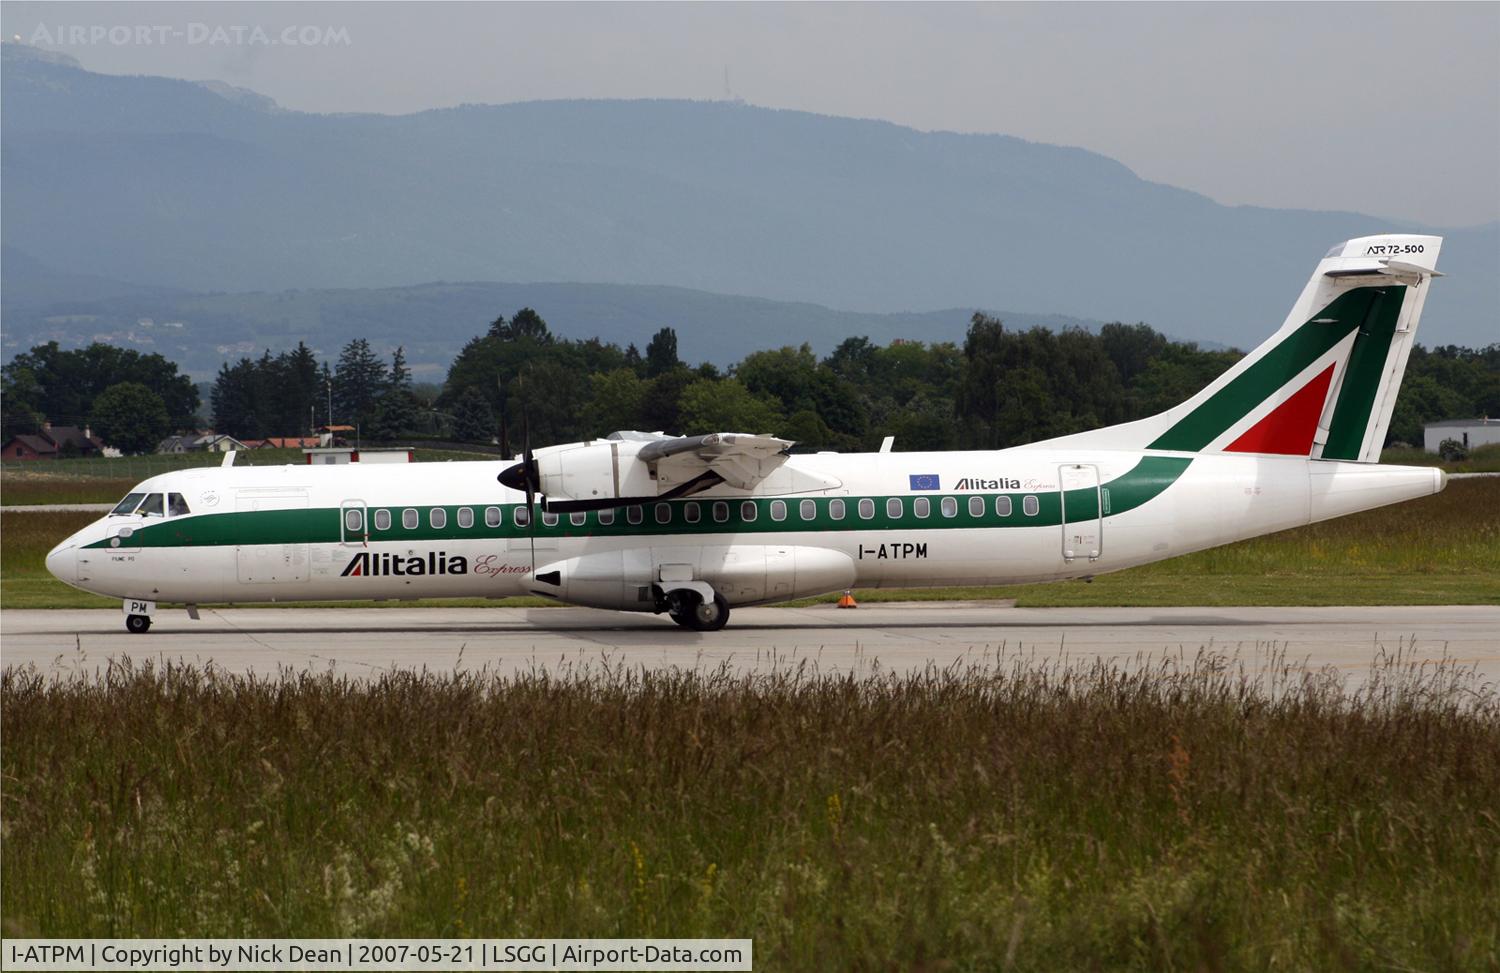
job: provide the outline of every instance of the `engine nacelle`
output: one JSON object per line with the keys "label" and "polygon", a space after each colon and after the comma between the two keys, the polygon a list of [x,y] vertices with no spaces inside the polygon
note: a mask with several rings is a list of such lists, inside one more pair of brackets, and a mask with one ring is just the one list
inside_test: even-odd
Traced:
{"label": "engine nacelle", "polygon": [[531,591],[574,604],[625,611],[661,611],[660,595],[677,587],[706,583],[732,606],[783,601],[846,589],[855,581],[855,561],[846,553],[825,548],[802,546],[736,544],[732,545],[636,548],[597,553],[545,564],[526,579]]}
{"label": "engine nacelle", "polygon": [[637,461],[636,455],[643,444],[639,442],[594,441],[559,446],[535,451],[542,493],[549,498],[582,501],[630,497],[655,496],[659,491],[647,465]]}

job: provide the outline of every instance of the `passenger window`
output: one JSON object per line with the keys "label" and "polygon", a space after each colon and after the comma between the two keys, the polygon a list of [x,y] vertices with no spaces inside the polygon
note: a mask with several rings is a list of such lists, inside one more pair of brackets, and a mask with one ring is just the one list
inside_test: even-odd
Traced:
{"label": "passenger window", "polygon": [[402,524],[404,529],[409,530],[413,530],[417,528],[419,524],[419,516],[418,511],[413,508],[405,508],[402,514]]}
{"label": "passenger window", "polygon": [[518,526],[525,527],[529,525],[531,520],[530,508],[523,506],[516,506],[513,512],[513,522]]}
{"label": "passenger window", "polygon": [[756,504],[753,501],[747,500],[741,504],[741,519],[747,523],[753,522],[757,519],[758,511]]}
{"label": "passenger window", "polygon": [[868,520],[874,518],[875,508],[873,499],[869,498],[861,498],[858,503],[858,514],[861,519]]}
{"label": "passenger window", "polygon": [[500,526],[502,522],[502,513],[501,508],[494,506],[486,507],[485,514],[485,525],[490,528],[495,528]]}
{"label": "passenger window", "polygon": [[968,503],[969,513],[971,517],[979,518],[983,516],[985,511],[985,503],[983,497],[979,496],[970,496]]}
{"label": "passenger window", "polygon": [[163,503],[163,495],[159,493],[150,493],[146,498],[137,511],[137,513],[143,516],[154,516],[159,517],[164,516]]}
{"label": "passenger window", "polygon": [[430,510],[429,515],[429,523],[432,529],[445,529],[447,521],[447,516],[445,508],[435,507]]}
{"label": "passenger window", "polygon": [[553,512],[543,511],[542,516],[542,524],[547,527],[552,527],[557,525],[559,521],[559,515]]}
{"label": "passenger window", "polygon": [[729,508],[726,502],[719,501],[714,503],[712,509],[713,520],[717,523],[724,523],[728,521],[729,517]]}
{"label": "passenger window", "polygon": [[168,493],[168,515],[173,517],[186,515],[190,513],[189,507],[181,493]]}
{"label": "passenger window", "polygon": [[354,508],[348,508],[344,514],[344,522],[346,534],[357,535],[363,532],[363,516],[361,510]]}
{"label": "passenger window", "polygon": [[671,506],[667,503],[658,503],[655,507],[654,513],[655,519],[658,524],[669,524],[671,521]]}
{"label": "passenger window", "polygon": [[472,508],[466,507],[460,507],[457,512],[457,524],[462,529],[467,529],[472,528],[474,521],[474,516]]}
{"label": "passenger window", "polygon": [[390,511],[386,509],[377,509],[374,514],[374,525],[377,530],[384,531],[391,529],[392,519]]}
{"label": "passenger window", "polygon": [[694,524],[698,523],[701,518],[701,511],[698,502],[690,502],[684,505],[684,516],[687,523]]}
{"label": "passenger window", "polygon": [[579,511],[571,513],[569,519],[572,526],[583,526],[586,524],[587,516],[586,512]]}
{"label": "passenger window", "polygon": [[770,514],[773,521],[781,522],[785,520],[787,515],[787,508],[785,502],[781,500],[774,500],[770,507]]}
{"label": "passenger window", "polygon": [[1006,517],[1011,516],[1013,509],[1011,498],[1007,496],[998,496],[995,504],[997,516]]}
{"label": "passenger window", "polygon": [[615,519],[615,511],[612,509],[605,509],[598,511],[597,515],[599,525],[604,526],[612,525]]}
{"label": "passenger window", "polygon": [[919,497],[914,499],[913,506],[913,511],[916,517],[926,519],[930,514],[930,500],[926,497]]}
{"label": "passenger window", "polygon": [[1023,511],[1028,516],[1036,516],[1039,511],[1039,502],[1037,497],[1033,495],[1028,495],[1023,498]]}
{"label": "passenger window", "polygon": [[890,498],[887,500],[886,511],[887,518],[898,519],[902,517],[904,512],[902,499],[897,498]]}
{"label": "passenger window", "polygon": [[643,508],[638,505],[633,505],[626,508],[626,516],[627,522],[631,525],[640,525],[643,521],[644,517]]}
{"label": "passenger window", "polygon": [[837,521],[845,518],[845,500],[836,498],[829,501],[829,514],[830,518]]}
{"label": "passenger window", "polygon": [[133,513],[139,505],[145,494],[141,493],[130,493],[111,511],[111,515],[127,515]]}
{"label": "passenger window", "polygon": [[949,518],[955,517],[957,513],[957,504],[954,497],[942,497],[940,503],[940,511],[943,516]]}
{"label": "passenger window", "polygon": [[816,519],[816,502],[811,499],[803,499],[799,506],[799,513],[802,520],[809,521]]}

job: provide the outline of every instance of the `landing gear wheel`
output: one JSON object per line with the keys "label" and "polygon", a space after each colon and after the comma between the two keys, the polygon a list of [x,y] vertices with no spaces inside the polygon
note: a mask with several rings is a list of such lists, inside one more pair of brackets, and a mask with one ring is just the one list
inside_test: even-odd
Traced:
{"label": "landing gear wheel", "polygon": [[705,601],[695,595],[681,597],[680,607],[670,613],[673,621],[684,627],[698,631],[718,631],[726,625],[730,614],[729,606],[723,596],[716,593],[711,601]]}
{"label": "landing gear wheel", "polygon": [[127,631],[133,634],[144,634],[150,629],[152,622],[150,616],[137,614],[133,614],[126,617],[126,625]]}

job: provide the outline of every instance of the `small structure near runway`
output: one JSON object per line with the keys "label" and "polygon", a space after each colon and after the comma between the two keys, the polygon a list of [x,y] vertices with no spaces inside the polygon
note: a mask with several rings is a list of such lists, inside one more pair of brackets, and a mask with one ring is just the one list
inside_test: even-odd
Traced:
{"label": "small structure near runway", "polygon": [[374,449],[363,449],[352,447],[320,447],[303,449],[308,465],[340,465],[358,462],[363,463],[413,463],[413,450],[408,447],[398,447]]}
{"label": "small structure near runway", "polygon": [[1465,450],[1471,450],[1479,446],[1500,443],[1500,418],[1480,417],[1482,418],[1447,420],[1425,424],[1423,428],[1423,448],[1430,453],[1440,453],[1442,442],[1450,440],[1460,443]]}

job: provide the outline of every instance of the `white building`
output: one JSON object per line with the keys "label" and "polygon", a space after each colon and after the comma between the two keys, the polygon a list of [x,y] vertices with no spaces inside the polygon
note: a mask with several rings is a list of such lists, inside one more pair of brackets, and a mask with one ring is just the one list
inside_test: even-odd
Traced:
{"label": "white building", "polygon": [[357,462],[368,463],[408,463],[413,461],[412,450],[408,447],[395,447],[382,449],[345,447],[321,447],[303,449],[308,465],[340,465]]}
{"label": "white building", "polygon": [[1445,420],[1424,425],[1424,450],[1436,454],[1442,442],[1451,439],[1459,442],[1467,449],[1471,450],[1479,446],[1500,443],[1500,419],[1484,417],[1475,419]]}

